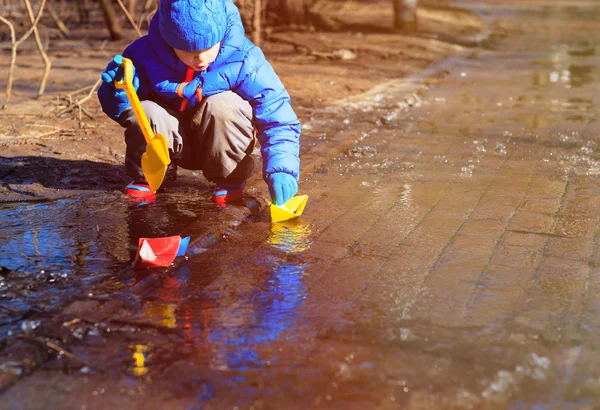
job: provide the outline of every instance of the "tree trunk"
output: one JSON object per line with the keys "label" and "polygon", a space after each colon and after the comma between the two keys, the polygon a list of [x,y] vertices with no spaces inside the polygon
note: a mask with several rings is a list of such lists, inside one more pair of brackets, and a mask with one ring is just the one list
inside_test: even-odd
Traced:
{"label": "tree trunk", "polygon": [[313,0],[269,0],[268,5],[269,10],[275,15],[281,24],[288,24],[305,25],[309,23],[309,18],[308,11],[310,7],[315,1]]}
{"label": "tree trunk", "polygon": [[261,26],[262,20],[261,22],[262,10],[262,0],[254,0],[254,4],[253,27],[253,32],[252,37],[254,44],[260,47],[261,45],[261,32],[262,28]]}
{"label": "tree trunk", "polygon": [[392,0],[394,8],[394,28],[400,31],[413,32],[417,30],[417,6],[418,0]]}
{"label": "tree trunk", "polygon": [[110,0],[99,0],[104,19],[110,34],[112,40],[119,40],[123,38],[123,37],[115,11],[113,6]]}

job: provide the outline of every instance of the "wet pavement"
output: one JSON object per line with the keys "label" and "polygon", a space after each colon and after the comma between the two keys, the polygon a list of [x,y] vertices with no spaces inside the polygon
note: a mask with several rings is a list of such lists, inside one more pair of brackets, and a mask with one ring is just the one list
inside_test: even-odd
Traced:
{"label": "wet pavement", "polygon": [[[272,225],[264,211],[250,213],[252,199],[245,209],[217,210],[208,206],[204,196],[183,190],[141,207],[109,192],[47,203],[4,205],[2,249],[0,387],[4,387],[0,408],[91,409],[101,408],[190,409],[600,409],[600,342],[599,199],[600,34],[595,28],[600,17],[600,3],[589,1],[550,1],[531,3],[466,4],[492,21],[495,31],[484,46],[432,69],[444,76],[407,78],[313,115],[303,142],[305,175],[300,190],[311,197],[302,218]],[[186,232],[200,238],[189,257],[160,272],[132,270],[129,263],[137,236]],[[223,211],[245,222],[221,227]],[[222,228],[212,242],[206,233],[213,224]],[[344,148],[342,154],[328,160],[333,145]],[[84,218],[89,229],[78,226]],[[57,354],[64,345],[69,353]]]}

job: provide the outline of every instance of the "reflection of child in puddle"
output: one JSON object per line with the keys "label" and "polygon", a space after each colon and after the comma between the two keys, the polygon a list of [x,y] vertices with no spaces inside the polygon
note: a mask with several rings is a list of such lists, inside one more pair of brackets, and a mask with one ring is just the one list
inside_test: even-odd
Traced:
{"label": "reflection of child in puddle", "polygon": [[[277,250],[267,248],[250,264],[222,266],[219,270],[223,276],[222,286],[214,287],[209,291],[198,293],[198,289],[204,288],[205,278],[187,271],[187,267],[179,268],[172,277],[164,278],[160,287],[152,293],[151,298],[145,303],[143,316],[167,327],[177,327],[183,330],[185,345],[194,347],[194,360],[201,361],[200,366],[223,370],[232,369],[242,370],[265,366],[264,359],[259,352],[261,344],[276,341],[284,332],[294,329],[298,310],[303,303],[307,292],[303,277],[307,264],[300,260],[291,262],[283,253],[301,253],[310,248],[310,225],[299,220],[283,224],[274,224],[266,242]],[[235,274],[244,275],[244,280],[235,280]]]}

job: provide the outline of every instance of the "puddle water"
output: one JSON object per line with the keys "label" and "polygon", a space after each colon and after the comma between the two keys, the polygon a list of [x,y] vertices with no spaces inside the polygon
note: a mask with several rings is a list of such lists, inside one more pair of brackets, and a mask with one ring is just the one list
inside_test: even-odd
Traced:
{"label": "puddle water", "polygon": [[[311,226],[299,219],[283,223],[273,224],[261,242],[252,242],[260,248],[245,259],[228,266],[224,264],[223,269],[227,269],[227,280],[221,276],[212,276],[214,280],[207,289],[206,283],[197,277],[204,270],[202,265],[210,262],[205,260],[177,270],[170,279],[166,279],[162,286],[147,297],[140,317],[171,327],[175,326],[185,329],[186,343],[202,347],[213,353],[209,366],[222,370],[246,370],[265,366],[266,359],[260,359],[255,349],[263,344],[276,341],[288,328],[293,327],[296,321],[296,312],[307,296],[307,288],[302,279],[307,266],[301,255],[311,247]],[[228,291],[243,293],[229,296]],[[232,279],[236,285],[227,285]],[[232,249],[231,255],[240,252]],[[253,232],[260,237],[261,233]]]}
{"label": "puddle water", "polygon": [[[152,203],[137,203],[119,194],[104,194],[100,193],[47,202],[24,202],[0,204],[0,265],[7,278],[0,287],[0,297],[6,300],[8,305],[43,303],[49,292],[59,292],[65,302],[88,287],[107,280],[116,288],[127,285],[135,273],[131,266],[140,237],[157,237],[186,234],[191,224],[201,216],[206,216],[220,212],[199,195],[164,195]],[[201,226],[191,227],[201,231]]]}

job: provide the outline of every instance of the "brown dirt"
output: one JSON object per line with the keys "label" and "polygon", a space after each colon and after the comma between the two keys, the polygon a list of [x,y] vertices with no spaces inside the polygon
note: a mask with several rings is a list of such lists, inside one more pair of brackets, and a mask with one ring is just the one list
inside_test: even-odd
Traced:
{"label": "brown dirt", "polygon": [[[99,20],[86,30],[73,30],[68,41],[50,37],[48,54],[53,63],[45,94],[39,100],[35,97],[43,69],[43,63],[33,41],[29,40],[20,47],[12,93],[7,108],[0,112],[0,181],[0,200],[16,200],[60,195],[61,190],[118,189],[128,181],[123,171],[124,145],[121,128],[102,113],[95,93],[83,105],[85,112],[76,109],[56,116],[67,104],[67,100],[75,101],[85,97],[112,55],[121,52],[134,35],[127,41],[107,42],[107,33]],[[291,94],[294,107],[302,122],[306,123],[314,111],[330,105],[346,97],[364,92],[383,82],[415,73],[432,63],[460,51],[486,29],[481,19],[467,11],[445,7],[419,9],[419,32],[412,35],[394,33],[391,29],[391,2],[386,0],[354,1],[330,0],[321,11],[339,24],[340,32],[321,32],[310,30],[276,30],[270,33],[262,48]],[[4,93],[10,58],[10,43],[5,40],[0,46],[0,90]],[[336,59],[333,55],[336,50],[351,50],[357,57],[351,60]]]}

